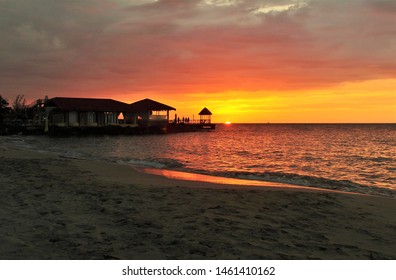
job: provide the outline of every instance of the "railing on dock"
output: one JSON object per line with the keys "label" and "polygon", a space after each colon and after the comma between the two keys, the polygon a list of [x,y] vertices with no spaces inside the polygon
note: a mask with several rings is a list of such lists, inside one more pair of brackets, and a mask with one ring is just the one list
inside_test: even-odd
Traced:
{"label": "railing on dock", "polygon": [[215,129],[216,125],[212,123],[211,123],[207,120],[193,120],[187,121],[182,119],[178,122],[174,120],[170,121],[167,127],[167,132],[171,133],[180,132],[185,132],[204,131],[212,131]]}
{"label": "railing on dock", "polygon": [[198,124],[210,124],[212,123],[207,120],[186,120],[188,121],[184,120],[185,121],[181,120],[175,122],[175,120],[170,120],[169,123],[172,124],[188,124],[186,125],[191,124],[195,125]]}

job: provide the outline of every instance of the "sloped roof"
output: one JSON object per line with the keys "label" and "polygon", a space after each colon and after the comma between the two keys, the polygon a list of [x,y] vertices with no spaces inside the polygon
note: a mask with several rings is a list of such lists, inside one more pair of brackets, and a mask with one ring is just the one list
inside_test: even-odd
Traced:
{"label": "sloped roof", "polygon": [[212,114],[205,106],[204,110],[203,108],[199,114],[200,115],[212,115]]}
{"label": "sloped roof", "polygon": [[103,112],[107,111],[112,112],[130,112],[131,110],[128,104],[111,99],[86,98],[76,98],[54,97],[56,98],[49,99],[45,106],[53,106],[58,108],[63,111],[90,111]]}
{"label": "sloped roof", "polygon": [[177,110],[174,108],[169,106],[153,100],[147,98],[133,103],[131,104],[130,105],[133,111],[142,112],[151,110],[156,111],[164,111]]}

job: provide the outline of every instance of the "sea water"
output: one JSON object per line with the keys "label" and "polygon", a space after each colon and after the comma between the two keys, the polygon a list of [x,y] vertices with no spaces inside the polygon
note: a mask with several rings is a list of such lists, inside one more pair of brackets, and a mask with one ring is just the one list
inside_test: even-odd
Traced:
{"label": "sea water", "polygon": [[154,135],[77,137],[55,138],[43,136],[26,136],[10,137],[11,140],[24,147],[58,154],[65,157],[71,157],[103,160],[127,164],[217,176],[277,182],[337,190],[395,196],[396,190],[396,124],[237,124],[225,125],[219,124],[213,132],[200,132]]}

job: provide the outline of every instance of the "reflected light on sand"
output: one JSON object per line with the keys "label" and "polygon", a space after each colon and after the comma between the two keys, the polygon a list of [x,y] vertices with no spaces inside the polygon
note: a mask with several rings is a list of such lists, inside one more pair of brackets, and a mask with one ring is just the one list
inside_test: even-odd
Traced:
{"label": "reflected light on sand", "polygon": [[148,168],[144,168],[143,172],[150,174],[163,176],[167,178],[179,180],[212,183],[216,184],[229,185],[247,186],[268,187],[288,188],[299,189],[303,189],[315,191],[336,192],[340,192],[332,190],[320,189],[311,187],[294,185],[282,183],[253,180],[232,178],[207,175],[192,173],[177,171],[160,169]]}

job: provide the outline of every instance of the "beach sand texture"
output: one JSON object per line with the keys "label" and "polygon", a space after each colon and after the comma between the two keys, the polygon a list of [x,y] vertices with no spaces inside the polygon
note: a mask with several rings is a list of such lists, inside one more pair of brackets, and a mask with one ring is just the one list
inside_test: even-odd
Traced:
{"label": "beach sand texture", "polygon": [[21,150],[3,143],[0,148],[0,259],[396,259],[396,199],[335,193],[274,188],[217,185],[208,183],[175,180],[139,172],[128,166],[99,161],[66,158],[35,152]]}

